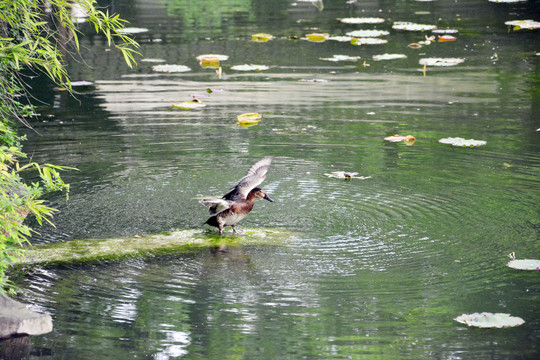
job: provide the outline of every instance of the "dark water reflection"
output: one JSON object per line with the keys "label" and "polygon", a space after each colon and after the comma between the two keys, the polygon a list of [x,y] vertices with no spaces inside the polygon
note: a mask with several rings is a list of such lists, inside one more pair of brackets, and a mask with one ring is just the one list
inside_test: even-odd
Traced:
{"label": "dark water reflection", "polygon": [[[539,113],[537,32],[509,32],[503,21],[528,18],[540,20],[535,1],[512,5],[475,1],[365,1],[361,2],[325,1],[323,11],[304,1],[216,1],[112,2],[111,6],[135,25],[151,31],[137,35],[144,57],[190,66],[194,71],[180,74],[152,73],[152,63],[142,62],[135,70],[128,70],[115,52],[104,52],[103,38],[91,34],[83,42],[83,54],[91,68],[75,62],[69,64],[74,80],[94,80],[75,100],[47,83],[36,82],[37,95],[51,105],[40,107],[41,117],[34,125],[41,135],[30,133],[26,149],[37,161],[74,166],[81,171],[64,174],[73,189],[69,203],[56,194],[49,199],[62,211],[55,217],[56,229],[43,227],[33,243],[132,235],[200,227],[207,214],[193,197],[224,193],[257,159],[269,155],[276,157],[264,185],[276,203],[258,203],[243,225],[285,228],[302,234],[285,246],[252,246],[221,252],[199,251],[180,256],[86,266],[40,269],[20,282],[25,300],[54,317],[54,333],[33,339],[32,358],[212,358],[500,359],[513,358],[532,359],[539,356],[538,275],[508,271],[506,254],[515,251],[520,258],[539,257]],[[389,30],[387,45],[357,47],[334,41],[317,44],[285,39],[315,31],[341,35],[361,27]],[[518,328],[487,331],[463,327],[451,319],[461,314],[480,311],[503,312],[524,318],[526,323]],[[414,51],[406,45],[423,39],[427,33],[391,31],[392,21],[412,21],[459,29],[456,43],[436,43]],[[200,68],[194,57],[206,53],[229,54],[222,80],[212,70]],[[417,61],[423,57],[463,57],[467,61],[456,67],[428,69],[425,78]],[[450,148],[437,142],[448,135],[487,140],[487,145],[477,149]],[[195,111],[174,110],[171,105],[205,92],[207,87],[224,90],[201,98],[208,107]],[[235,125],[236,115],[254,111],[265,114],[258,126],[245,129]],[[343,25],[335,19],[351,16],[386,18],[381,25]],[[337,170],[356,171],[370,179],[345,182],[323,176]],[[383,137],[399,133],[417,136],[414,146],[385,142]],[[270,65],[269,71],[240,73],[229,67],[246,63]],[[332,63],[318,59],[338,54],[362,56],[358,63]],[[408,59],[381,62],[372,61],[373,54],[404,53]],[[252,43],[251,33],[270,32],[279,38],[267,43]]]}

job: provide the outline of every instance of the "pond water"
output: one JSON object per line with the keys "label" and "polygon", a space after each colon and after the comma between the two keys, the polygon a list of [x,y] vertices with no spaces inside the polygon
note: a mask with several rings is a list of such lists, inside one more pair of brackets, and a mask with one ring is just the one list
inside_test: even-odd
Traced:
{"label": "pond water", "polygon": [[[82,239],[128,236],[202,227],[208,212],[194,199],[199,196],[224,194],[260,157],[275,156],[263,186],[275,202],[260,201],[240,226],[282,228],[298,234],[284,245],[232,247],[225,252],[198,250],[187,254],[89,265],[39,268],[19,281],[22,300],[53,316],[54,332],[34,338],[30,358],[59,359],[447,359],[531,359],[540,357],[540,281],[537,272],[516,272],[505,266],[511,251],[519,258],[540,257],[540,111],[538,30],[511,31],[503,22],[518,19],[540,20],[537,1],[499,4],[485,0],[393,1],[301,1],[227,0],[100,1],[146,32],[136,34],[142,58],[191,67],[190,73],[160,73],[151,71],[156,62],[142,61],[131,71],[116,51],[107,51],[104,39],[82,24],[87,37],[81,40],[84,62],[69,58],[69,69],[74,81],[91,81],[93,85],[78,87],[77,99],[39,79],[34,82],[40,115],[24,149],[37,161],[77,167],[63,176],[72,188],[69,201],[60,193],[48,198],[60,211],[55,217],[56,228],[42,226],[31,241],[36,244]],[[523,317],[525,325],[508,329],[476,329],[452,321],[460,314],[486,311]],[[386,44],[356,46],[332,39],[318,44],[301,38],[311,32],[339,36],[361,29],[386,30]],[[408,21],[458,30],[455,42],[434,42],[415,50],[407,45],[424,40],[432,32],[393,30],[393,22]],[[226,54],[221,79],[213,68],[202,68],[195,58],[202,54]],[[446,137],[486,140],[488,144],[475,148],[459,148],[437,142]],[[264,114],[260,124],[246,129],[235,124],[237,116],[248,111]],[[464,58],[461,64],[447,67],[419,66],[420,58]],[[386,20],[378,24],[345,24],[337,19],[349,17],[379,17]],[[197,110],[179,110],[171,105],[191,100],[193,93],[207,106]],[[325,176],[332,171],[350,171],[369,178],[346,181]],[[230,69],[241,64],[268,65],[269,70],[244,72]],[[416,136],[413,145],[383,139],[395,134]],[[374,54],[401,53],[407,58],[374,62]],[[277,38],[261,43],[250,41],[253,33],[270,33]],[[356,62],[320,60],[335,55],[360,56]],[[207,94],[206,88],[223,90]],[[212,237],[216,229],[205,227]]]}

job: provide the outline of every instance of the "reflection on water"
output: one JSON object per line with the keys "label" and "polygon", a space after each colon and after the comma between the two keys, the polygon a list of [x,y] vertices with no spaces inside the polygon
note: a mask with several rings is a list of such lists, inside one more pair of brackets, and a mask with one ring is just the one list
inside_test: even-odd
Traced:
{"label": "reflection on water", "polygon": [[[75,62],[69,65],[75,80],[92,80],[95,84],[81,88],[78,101],[42,82],[35,85],[50,106],[41,106],[37,134],[30,132],[26,150],[36,161],[75,166],[81,171],[64,174],[73,187],[69,203],[60,195],[49,198],[61,211],[55,218],[56,228],[42,227],[32,241],[38,243],[142,234],[201,227],[207,215],[194,197],[222,194],[260,157],[275,156],[264,186],[276,203],[259,202],[241,225],[287,228],[302,234],[284,246],[259,246],[197,251],[187,255],[84,266],[37,269],[19,282],[25,300],[54,317],[55,332],[33,339],[31,358],[273,358],[411,358],[535,358],[539,352],[538,285],[534,274],[518,273],[505,268],[506,254],[515,251],[520,258],[538,257],[539,148],[538,133],[536,32],[508,32],[504,20],[539,17],[533,2],[496,4],[485,1],[383,2],[325,1],[322,12],[307,1],[233,1],[194,3],[182,1],[113,2],[113,7],[136,26],[150,29],[138,36],[144,57],[190,66],[194,71],[180,74],[153,74],[150,62],[129,71],[115,52],[102,52],[104,40],[91,34],[82,47],[90,68]],[[362,27],[389,30],[388,45],[358,47],[334,41],[317,44],[289,38],[319,31],[339,36]],[[526,319],[520,328],[486,331],[465,328],[451,319],[461,314],[480,311],[505,312]],[[424,39],[425,33],[391,31],[392,21],[411,21],[459,29],[456,41],[411,49],[406,45]],[[194,57],[206,53],[228,54],[220,81],[213,70],[201,68]],[[424,77],[418,59],[436,57],[465,57],[465,63],[452,68],[430,68]],[[454,148],[437,142],[448,135],[486,140],[488,145],[475,149]],[[247,111],[263,113],[262,122],[248,129],[236,126],[236,116]],[[369,26],[342,24],[337,17],[385,17],[386,23]],[[195,93],[207,106],[197,111],[173,109],[171,104],[190,100]],[[352,171],[371,178],[346,182],[323,175],[333,171]],[[231,65],[268,64],[268,71],[243,73],[231,70]],[[330,63],[321,59],[337,54],[362,57],[357,63]],[[392,134],[416,136],[414,146],[382,140]],[[372,55],[403,52],[407,59],[373,62]],[[267,43],[252,43],[251,33],[270,32],[277,38]],[[224,90],[207,95],[206,88]]]}

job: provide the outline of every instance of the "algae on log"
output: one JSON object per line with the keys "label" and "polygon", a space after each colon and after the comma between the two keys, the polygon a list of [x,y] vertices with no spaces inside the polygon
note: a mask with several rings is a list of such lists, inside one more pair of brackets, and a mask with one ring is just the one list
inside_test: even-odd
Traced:
{"label": "algae on log", "polygon": [[137,236],[126,238],[99,239],[77,240],[27,247],[25,258],[19,260],[17,265],[32,264],[51,264],[82,263],[138,257],[162,255],[181,253],[195,249],[259,244],[272,245],[279,245],[297,236],[289,230],[262,228],[247,228],[237,235],[228,233],[224,236],[220,236],[215,233],[200,229],[180,230],[168,233]]}

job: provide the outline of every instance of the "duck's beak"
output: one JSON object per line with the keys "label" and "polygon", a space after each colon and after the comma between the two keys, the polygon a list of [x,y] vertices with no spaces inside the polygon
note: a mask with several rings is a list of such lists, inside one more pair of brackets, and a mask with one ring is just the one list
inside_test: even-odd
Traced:
{"label": "duck's beak", "polygon": [[262,198],[270,202],[274,202],[273,198],[272,200],[267,194]]}

